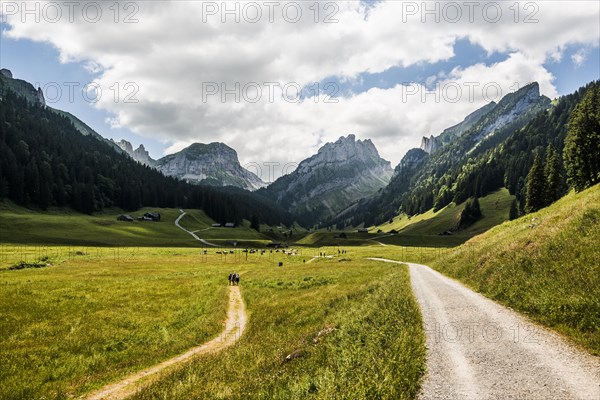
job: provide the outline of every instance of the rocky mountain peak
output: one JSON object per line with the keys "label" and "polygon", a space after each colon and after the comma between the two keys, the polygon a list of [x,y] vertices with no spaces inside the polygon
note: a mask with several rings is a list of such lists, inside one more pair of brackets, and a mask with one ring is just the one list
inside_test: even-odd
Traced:
{"label": "rocky mountain peak", "polygon": [[0,69],[0,74],[8,78],[12,79],[13,77],[12,72],[10,70],[3,68],[4,69]]}
{"label": "rocky mountain peak", "polygon": [[537,82],[533,82],[514,92],[505,95],[484,119],[484,125],[477,138],[477,142],[492,134],[497,130],[511,123],[527,113],[535,107],[546,105],[550,103],[550,99],[540,95],[539,85]]}
{"label": "rocky mountain peak", "polygon": [[436,139],[432,134],[429,138],[427,137],[423,137],[422,140],[420,148],[421,149],[427,153],[430,154],[434,152],[439,148],[438,143]]}
{"label": "rocky mountain peak", "polygon": [[132,156],[133,154],[133,149],[132,144],[128,141],[124,139],[123,139],[118,142],[115,142],[119,147],[129,155]]}
{"label": "rocky mountain peak", "polygon": [[156,168],[165,175],[177,177],[192,183],[206,184],[216,186],[234,186],[249,190],[255,190],[267,185],[259,177],[241,166],[236,151],[222,142],[214,142],[209,144],[199,143],[194,143],[177,153],[166,156],[156,162]]}
{"label": "rocky mountain peak", "polygon": [[114,143],[132,158],[138,162],[145,165],[149,166],[153,166],[156,164],[156,160],[152,159],[142,143],[135,151],[132,145],[128,140],[123,139],[120,141]]}
{"label": "rocky mountain peak", "polygon": [[390,163],[380,157],[378,152],[371,140],[356,140],[356,135],[350,134],[335,141],[327,143],[321,147],[315,155],[301,162],[295,171],[278,179],[265,190],[264,194],[291,212],[310,215],[304,223],[312,224],[323,218],[338,214],[360,199],[373,196],[378,190],[386,186],[393,173]]}
{"label": "rocky mountain peak", "polygon": [[355,134],[350,134],[345,137],[343,136],[333,143],[327,143],[318,150],[317,154],[301,163],[300,166],[304,164],[309,168],[321,163],[345,163],[351,160],[353,161],[357,160],[370,164],[379,165],[388,164],[390,163],[380,158],[376,148],[370,139],[362,140],[356,140]]}

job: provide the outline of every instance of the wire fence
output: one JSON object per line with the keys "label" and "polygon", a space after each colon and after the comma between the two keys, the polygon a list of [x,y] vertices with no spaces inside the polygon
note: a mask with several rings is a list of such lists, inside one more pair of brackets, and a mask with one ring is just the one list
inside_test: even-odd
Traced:
{"label": "wire fence", "polygon": [[[52,264],[64,262],[70,263],[97,260],[102,260],[118,266],[136,262],[154,254],[158,255],[168,253],[174,255],[191,257],[191,261],[200,264],[242,264],[248,262],[261,262],[270,263],[276,266],[284,266],[287,261],[294,261],[309,262],[321,259],[342,259],[346,257],[354,257],[363,250],[359,247],[341,246],[274,248],[217,248],[211,247],[191,248],[158,248],[136,247],[52,246],[14,245],[0,244],[0,269],[4,269],[21,262],[30,263],[45,261]],[[389,246],[378,250],[371,248],[370,253],[381,251],[381,255],[388,258],[392,257],[400,261],[423,263],[438,261],[452,257],[466,257],[473,259],[480,257],[485,254],[485,249],[469,243],[454,247],[433,247]]]}

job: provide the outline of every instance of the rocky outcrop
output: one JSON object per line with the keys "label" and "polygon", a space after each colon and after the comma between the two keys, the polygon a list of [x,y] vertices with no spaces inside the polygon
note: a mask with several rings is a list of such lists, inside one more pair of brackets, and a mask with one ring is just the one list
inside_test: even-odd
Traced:
{"label": "rocky outcrop", "polygon": [[339,138],[335,143],[328,143],[319,149],[317,154],[301,162],[295,171],[278,179],[263,191],[264,195],[275,201],[291,212],[304,215],[304,222],[309,224],[318,223],[321,219],[337,214],[358,200],[372,196],[379,190],[387,185],[393,173],[390,163],[380,157],[378,152],[371,140],[356,140],[355,135]]}
{"label": "rocky outcrop", "polygon": [[121,141],[117,142],[115,142],[123,151],[133,158],[133,149],[132,145],[129,141],[122,139]]}
{"label": "rocky outcrop", "polygon": [[424,151],[429,154],[431,154],[437,150],[439,146],[438,146],[436,138],[432,135],[428,138],[429,137],[423,137],[422,140],[420,148]]}
{"label": "rocky outcrop", "polygon": [[42,106],[46,105],[44,97],[41,88],[36,89],[33,85],[23,80],[13,78],[13,75],[11,71],[7,69],[0,69],[0,98],[8,91],[11,91],[27,99],[27,101],[33,104],[38,104]]}
{"label": "rocky outcrop", "polygon": [[152,159],[142,143],[135,151],[133,148],[131,143],[126,140],[122,139],[121,141],[115,143],[116,145],[132,158],[136,161],[142,164],[152,167],[156,166],[156,160]]}
{"label": "rocky outcrop", "polygon": [[145,165],[152,166],[156,165],[156,160],[152,159],[142,143],[137,149],[133,151],[133,158],[137,161]]}
{"label": "rocky outcrop", "polygon": [[42,87],[38,87],[37,92],[37,100],[39,104],[45,107],[46,105],[46,104],[43,92],[41,88]]}
{"label": "rocky outcrop", "polygon": [[213,143],[207,144],[195,143],[180,152],[163,157],[157,161],[155,167],[165,175],[177,177],[192,183],[216,186],[233,186],[249,190],[255,190],[266,185],[258,176],[242,167],[239,162],[236,151],[223,143]]}
{"label": "rocky outcrop", "polygon": [[465,117],[463,121],[453,126],[446,129],[436,138],[438,147],[441,147],[459,138],[480,120],[493,110],[496,105],[493,101],[478,109]]}
{"label": "rocky outcrop", "polygon": [[477,123],[478,132],[474,142],[479,142],[502,128],[511,124],[520,118],[537,109],[542,109],[550,105],[550,99],[540,95],[538,82],[534,82],[513,93],[511,93],[502,98],[500,102],[483,118]]}

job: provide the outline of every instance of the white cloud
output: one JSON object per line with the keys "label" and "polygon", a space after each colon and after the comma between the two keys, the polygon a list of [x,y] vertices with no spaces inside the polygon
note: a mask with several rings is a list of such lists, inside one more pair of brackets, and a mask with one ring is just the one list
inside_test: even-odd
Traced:
{"label": "white cloud", "polygon": [[[482,3],[474,9],[474,21],[470,22],[467,7],[461,7],[462,18],[456,23],[447,22],[453,15],[444,2],[428,4],[439,9],[440,23],[433,21],[435,15],[421,13],[422,2],[381,2],[367,9],[361,2],[337,2],[336,23],[314,23],[313,2],[300,2],[303,17],[296,23],[287,22],[282,16],[283,2],[274,14],[274,22],[270,23],[263,2],[261,23],[221,23],[220,14],[207,16],[207,6],[225,4],[194,1],[136,2],[139,9],[134,16],[140,22],[128,24],[114,22],[114,11],[105,6],[102,19],[96,23],[87,22],[77,8],[74,24],[64,18],[58,23],[19,21],[20,14],[7,16],[10,27],[6,36],[49,42],[59,49],[62,61],[85,61],[91,70],[99,72],[98,81],[105,94],[96,106],[116,114],[111,124],[127,127],[138,134],[163,141],[171,152],[193,142],[223,141],[238,150],[242,162],[297,162],[315,152],[322,143],[355,132],[359,138],[372,138],[382,155],[396,164],[407,149],[419,144],[421,135],[437,134],[486,102],[480,92],[471,100],[464,94],[458,102],[437,101],[429,94],[424,102],[419,96],[406,97],[407,88],[398,85],[386,90],[376,88],[340,100],[337,104],[325,103],[323,96],[292,104],[283,100],[267,101],[268,83],[310,85],[332,76],[351,81],[364,72],[381,72],[391,67],[436,62],[453,57],[455,40],[465,38],[482,46],[486,51],[511,53],[506,60],[492,66],[472,65],[437,76],[436,81],[442,88],[452,82],[464,87],[472,82],[484,83],[497,82],[504,92],[534,80],[539,81],[542,92],[551,97],[556,95],[551,75],[542,65],[547,59],[560,57],[565,47],[574,44],[597,46],[599,6],[596,2],[535,2],[532,10],[521,3],[518,17],[510,7],[512,2],[501,3],[503,16],[498,23],[490,22],[491,9]],[[229,95],[223,104],[217,96],[210,96],[203,102],[202,93],[210,81],[229,88],[254,82],[263,90],[263,96],[255,104],[244,99],[237,103]],[[110,88],[118,82],[122,95],[129,93],[122,86],[132,81],[140,88],[134,104],[113,101]],[[319,21],[336,9],[320,9]],[[232,7],[238,3],[240,11],[251,3],[227,2]],[[120,20],[136,9],[120,11]],[[537,19],[537,23],[523,23],[526,17]]]}
{"label": "white cloud", "polygon": [[574,53],[571,57],[571,59],[576,68],[580,67],[583,64],[587,57],[587,49],[583,48]]}

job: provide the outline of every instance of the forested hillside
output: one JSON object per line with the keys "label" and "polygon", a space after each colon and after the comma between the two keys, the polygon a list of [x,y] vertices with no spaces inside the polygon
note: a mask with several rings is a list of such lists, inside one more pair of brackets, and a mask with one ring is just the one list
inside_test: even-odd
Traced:
{"label": "forested hillside", "polygon": [[119,207],[126,210],[135,210],[145,206],[164,207],[201,208],[215,221],[228,222],[254,218],[268,224],[292,223],[286,213],[248,192],[225,192],[215,188],[191,185],[177,179],[166,177],[157,171],[138,163],[123,153],[115,151],[113,147],[91,135],[83,136],[69,119],[8,90],[0,101],[0,199],[7,198],[18,204],[44,210],[51,206],[69,207],[81,212],[90,213],[110,207]]}
{"label": "forested hillside", "polygon": [[[509,188],[510,194],[517,196],[516,216],[537,210],[550,204],[564,195],[568,189],[566,172],[563,158],[569,118],[586,93],[598,97],[600,82],[592,82],[574,93],[560,98],[552,105],[542,102],[525,115],[478,142],[481,128],[486,125],[481,121],[462,136],[432,155],[416,149],[408,153],[397,168],[393,179],[376,199],[360,202],[351,218],[333,219],[333,223],[356,226],[362,223],[369,225],[380,224],[401,212],[410,215],[422,213],[430,209],[439,210],[451,202],[460,203],[470,198],[481,197],[503,187]],[[593,144],[587,144],[588,151],[593,151]],[[489,120],[494,115],[490,114],[483,117]]]}

